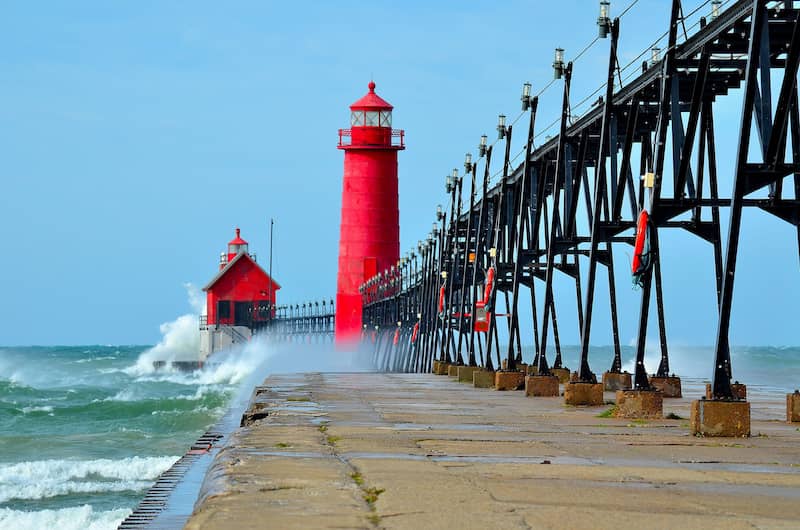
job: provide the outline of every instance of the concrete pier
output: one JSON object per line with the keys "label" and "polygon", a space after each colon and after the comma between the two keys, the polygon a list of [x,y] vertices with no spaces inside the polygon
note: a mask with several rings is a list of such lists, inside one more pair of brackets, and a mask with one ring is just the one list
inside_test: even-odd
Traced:
{"label": "concrete pier", "polygon": [[[522,392],[500,392],[475,388],[428,374],[311,374],[273,376],[264,381],[267,417],[235,432],[210,468],[187,530],[347,528],[425,529],[548,528],[696,528],[734,530],[749,528],[795,528],[800,516],[800,440],[795,425],[783,421],[783,393],[769,407],[778,409],[775,419],[753,419],[753,429],[762,435],[743,440],[688,436],[689,399],[672,399],[664,407],[682,419],[631,420],[598,416],[608,407],[566,408],[560,400],[526,398]],[[695,394],[703,392],[698,382]]]}
{"label": "concrete pier", "polygon": [[572,381],[564,385],[564,392],[565,404],[576,406],[599,406],[604,404],[604,400],[603,385],[595,383],[587,383],[576,381]]}
{"label": "concrete pier", "polygon": [[571,374],[569,368],[552,368],[550,372],[558,378],[560,383],[565,383],[569,382]]}
{"label": "concrete pier", "polygon": [[495,373],[497,372],[482,370],[483,369],[473,372],[473,386],[476,388],[493,388],[495,381]]}
{"label": "concrete pier", "polygon": [[525,384],[525,375],[523,372],[515,371],[499,371],[495,373],[495,390],[519,390],[524,388]]}
{"label": "concrete pier", "polygon": [[627,372],[622,372],[618,373],[609,371],[604,373],[602,377],[602,382],[604,386],[604,390],[607,391],[628,390],[632,388],[632,375]]}
{"label": "concrete pier", "polygon": [[664,398],[682,398],[682,391],[681,378],[674,375],[662,377],[653,375],[648,379],[652,387],[662,392]]}
{"label": "concrete pier", "polygon": [[702,399],[693,402],[691,412],[691,434],[711,437],[749,437],[751,433],[750,403],[742,401],[706,400]]}
{"label": "concrete pier", "polygon": [[800,422],[800,391],[796,390],[794,391],[796,392],[786,395],[787,409],[787,422]]}
{"label": "concrete pier", "polygon": [[473,373],[478,370],[480,370],[480,368],[476,366],[459,366],[457,372],[457,378],[459,382],[469,383],[473,383]]}
{"label": "concrete pier", "polygon": [[550,397],[559,396],[559,382],[558,377],[554,375],[548,376],[542,375],[525,376],[525,396],[546,397]]}
{"label": "concrete pier", "polygon": [[657,390],[616,390],[616,407],[615,416],[626,418],[661,418],[663,414],[663,396],[661,392]]}
{"label": "concrete pier", "polygon": [[[735,383],[731,383],[731,388],[734,398],[741,400],[747,400],[747,392],[746,385],[739,383],[737,380]],[[711,383],[706,384],[705,396],[707,400],[713,399],[713,393]]]}

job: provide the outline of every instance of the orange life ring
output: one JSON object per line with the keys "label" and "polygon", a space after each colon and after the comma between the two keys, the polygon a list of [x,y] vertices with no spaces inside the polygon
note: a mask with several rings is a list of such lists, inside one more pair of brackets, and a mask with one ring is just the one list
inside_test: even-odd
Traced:
{"label": "orange life ring", "polygon": [[495,267],[490,267],[487,273],[486,277],[484,295],[483,300],[484,304],[488,304],[492,289],[495,276]]}
{"label": "orange life ring", "polygon": [[650,257],[649,232],[649,215],[646,209],[643,209],[640,214],[637,223],[634,251],[632,262],[632,275],[638,276],[645,272],[649,266],[651,261]]}

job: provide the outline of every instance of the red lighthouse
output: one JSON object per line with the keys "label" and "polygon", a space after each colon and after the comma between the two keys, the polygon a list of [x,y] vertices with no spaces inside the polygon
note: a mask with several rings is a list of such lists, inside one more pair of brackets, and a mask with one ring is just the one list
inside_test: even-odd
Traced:
{"label": "red lighthouse", "polygon": [[269,324],[275,314],[274,310],[277,292],[281,287],[256,262],[255,255],[249,253],[249,243],[241,238],[239,228],[235,229],[235,238],[228,242],[227,251],[220,255],[219,269],[216,275],[203,289],[207,294],[207,315],[201,318],[200,327],[201,333],[200,362],[204,361],[211,353],[228,347],[235,343],[247,341],[255,331]]}
{"label": "red lighthouse", "polygon": [[362,301],[358,288],[365,280],[397,263],[399,256],[398,169],[397,152],[404,149],[404,131],[391,129],[392,106],[375,93],[375,82],[369,82],[369,93],[351,105],[351,128],[339,130],[339,149],[345,150],[336,305],[335,332],[336,342],[340,344],[359,339],[362,323]]}

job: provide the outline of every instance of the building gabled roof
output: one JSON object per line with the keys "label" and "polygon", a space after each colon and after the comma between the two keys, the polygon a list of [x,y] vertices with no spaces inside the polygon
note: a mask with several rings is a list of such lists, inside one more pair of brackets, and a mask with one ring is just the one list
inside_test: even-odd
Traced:
{"label": "building gabled roof", "polygon": [[240,260],[245,259],[249,261],[269,279],[275,286],[275,291],[282,287],[246,253],[239,253],[222,269],[215,275],[212,279],[203,289],[203,291],[207,291],[232,269],[235,264]]}

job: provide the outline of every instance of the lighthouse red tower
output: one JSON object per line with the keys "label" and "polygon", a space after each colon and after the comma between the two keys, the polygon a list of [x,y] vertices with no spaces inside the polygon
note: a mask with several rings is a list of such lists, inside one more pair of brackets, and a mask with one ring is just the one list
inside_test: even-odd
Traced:
{"label": "lighthouse red tower", "polygon": [[358,340],[362,325],[362,300],[358,287],[367,279],[397,263],[399,259],[398,175],[397,152],[404,149],[404,131],[391,129],[392,106],[375,93],[375,82],[369,82],[369,92],[351,106],[351,129],[339,129],[339,149],[345,150],[336,305],[335,336],[337,345]]}

